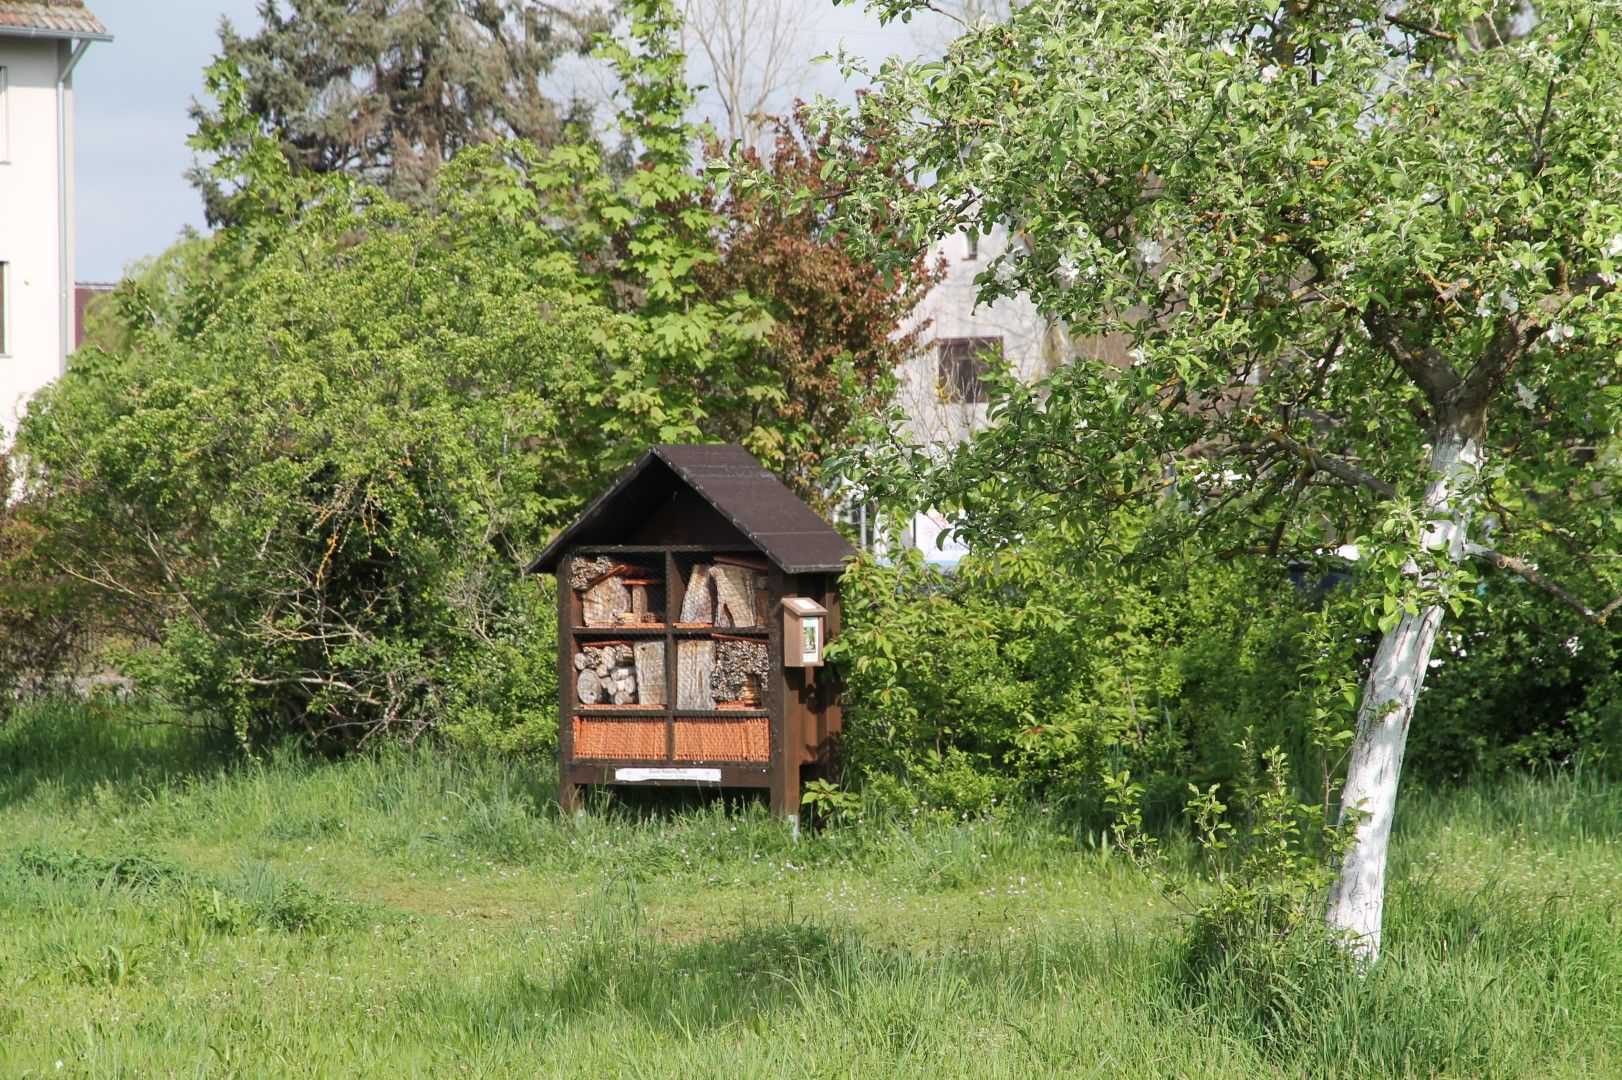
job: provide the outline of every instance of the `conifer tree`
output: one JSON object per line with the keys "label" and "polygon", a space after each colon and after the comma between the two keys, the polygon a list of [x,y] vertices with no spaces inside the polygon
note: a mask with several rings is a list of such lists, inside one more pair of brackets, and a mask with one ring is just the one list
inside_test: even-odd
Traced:
{"label": "conifer tree", "polygon": [[[546,145],[556,141],[565,123],[583,112],[578,102],[565,105],[547,96],[541,83],[561,57],[582,50],[603,19],[583,5],[578,15],[520,0],[261,0],[259,30],[245,37],[224,21],[220,29],[222,56],[243,73],[249,108],[297,169],[316,172],[342,171],[385,186],[395,196],[418,202],[431,192],[439,166],[467,145],[516,136]],[[203,194],[210,223],[218,224],[228,216],[224,196],[202,164],[189,177]],[[217,114],[200,103],[190,110],[202,133],[221,121]]]}

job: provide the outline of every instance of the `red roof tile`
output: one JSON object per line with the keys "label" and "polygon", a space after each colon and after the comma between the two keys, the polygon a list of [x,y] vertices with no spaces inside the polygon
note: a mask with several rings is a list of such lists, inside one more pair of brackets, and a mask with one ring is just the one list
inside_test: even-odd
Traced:
{"label": "red roof tile", "polygon": [[109,38],[106,28],[81,0],[0,0],[0,36],[10,35]]}

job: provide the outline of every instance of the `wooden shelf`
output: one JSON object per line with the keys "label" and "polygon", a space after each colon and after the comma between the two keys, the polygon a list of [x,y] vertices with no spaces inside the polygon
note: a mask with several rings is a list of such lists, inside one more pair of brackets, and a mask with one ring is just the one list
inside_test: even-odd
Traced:
{"label": "wooden shelf", "polygon": [[[666,705],[590,705],[575,703],[574,710],[577,714],[599,718],[621,716],[633,718],[665,717],[673,711]],[[705,710],[677,709],[673,713],[676,719],[748,719],[766,716],[770,713],[763,705],[754,707]]]}
{"label": "wooden shelf", "polygon": [[655,637],[664,635],[669,628],[662,624],[631,624],[616,626],[584,627],[570,627],[570,632],[576,636],[588,635],[614,637]]}
{"label": "wooden shelf", "polygon": [[678,624],[670,628],[675,636],[700,637],[711,636],[766,637],[769,631],[764,627],[749,627],[745,628],[729,627],[720,627],[711,625],[693,626]]}

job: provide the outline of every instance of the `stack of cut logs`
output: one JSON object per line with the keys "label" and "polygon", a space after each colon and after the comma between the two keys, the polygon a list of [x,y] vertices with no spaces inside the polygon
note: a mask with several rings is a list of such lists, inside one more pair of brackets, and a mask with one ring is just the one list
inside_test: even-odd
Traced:
{"label": "stack of cut logs", "polygon": [[[714,637],[676,642],[676,708],[703,711],[760,707],[769,667],[769,654],[765,640],[717,633]],[[768,615],[766,562],[751,557],[719,555],[691,567],[676,622],[682,627],[761,631]],[[660,707],[667,702],[664,641],[606,642],[583,643],[574,656],[576,697],[584,705]],[[569,584],[581,595],[581,622],[588,627],[636,626],[661,623],[661,595],[649,592],[663,584],[658,574],[602,556],[572,561]]]}
{"label": "stack of cut logs", "polygon": [[[765,641],[717,636],[714,640],[688,640],[677,643],[677,708],[706,711],[734,707],[758,707],[768,668],[768,653]],[[762,629],[767,614],[765,561],[744,557],[716,556],[712,562],[695,564],[688,575],[677,625],[729,629]]]}
{"label": "stack of cut logs", "polygon": [[650,603],[650,589],[662,584],[659,576],[643,568],[617,563],[605,556],[589,560],[577,560],[571,568],[571,585],[580,593],[583,625],[590,627],[656,624],[663,621],[656,598]]}
{"label": "stack of cut logs", "polygon": [[577,698],[582,704],[635,705],[659,706],[665,703],[665,645],[661,640],[634,643],[604,642],[584,646],[574,657]]}

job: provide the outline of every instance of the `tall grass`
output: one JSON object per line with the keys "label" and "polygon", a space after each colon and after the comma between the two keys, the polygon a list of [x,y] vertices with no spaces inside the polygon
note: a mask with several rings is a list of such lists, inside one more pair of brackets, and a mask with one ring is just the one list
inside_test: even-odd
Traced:
{"label": "tall grass", "polygon": [[243,763],[194,732],[147,725],[135,706],[51,706],[0,725],[0,1075],[466,1075],[707,1076],[1579,1077],[1622,1075],[1621,794],[1597,777],[1565,772],[1407,795],[1400,812],[1384,960],[1364,978],[1332,966],[1304,965],[1282,1023],[1250,1015],[1217,973],[1194,985],[1178,975],[1181,927],[1144,881],[1095,836],[1035,807],[968,821],[882,819],[794,838],[754,801],[692,800],[678,807],[614,799],[577,819],[556,812],[549,765],[398,749],[332,762],[286,752]]}

